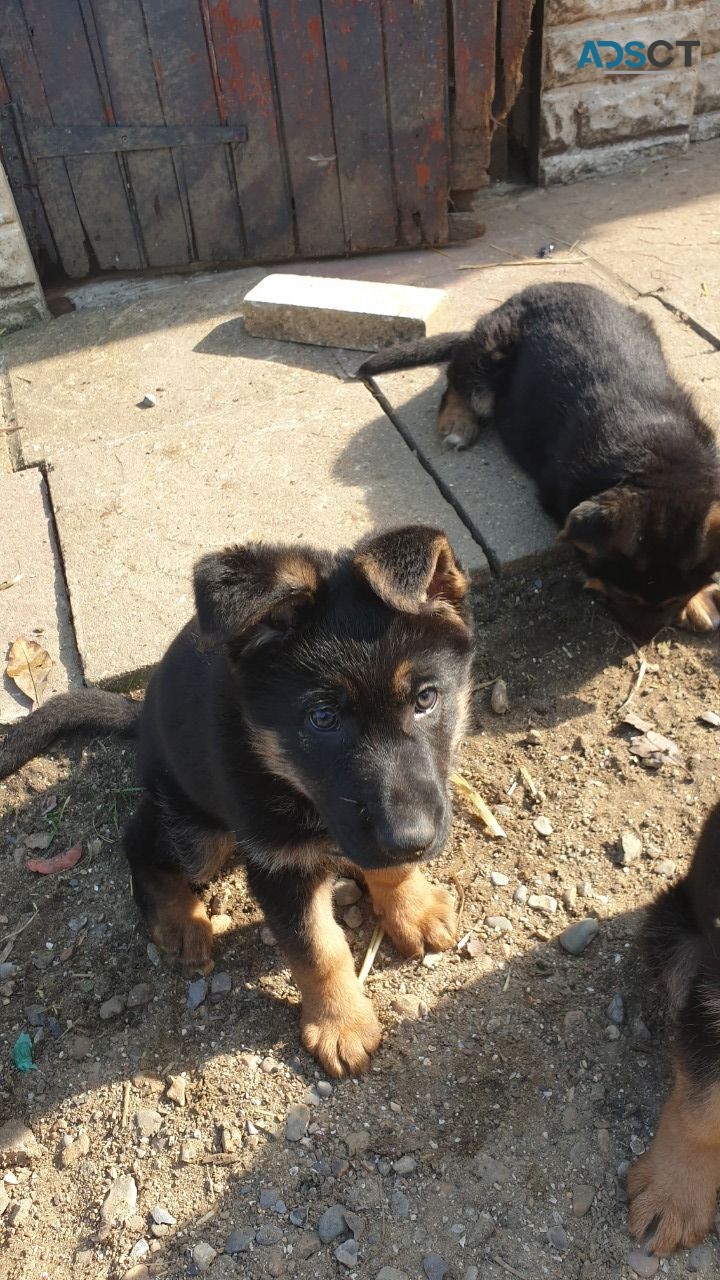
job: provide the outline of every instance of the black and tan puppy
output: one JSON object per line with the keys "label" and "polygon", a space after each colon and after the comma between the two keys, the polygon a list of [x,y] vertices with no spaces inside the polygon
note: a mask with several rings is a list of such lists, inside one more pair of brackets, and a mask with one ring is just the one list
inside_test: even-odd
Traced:
{"label": "black and tan puppy", "polygon": [[662,1255],[695,1244],[712,1228],[715,1219],[717,1190],[720,1186],[720,804],[705,822],[687,878],[666,892],[650,909],[646,930],[646,946],[655,978],[664,986],[677,1022],[673,1088],[663,1110],[653,1145],[631,1168],[628,1178],[631,1231],[651,1250]]}
{"label": "black and tan puppy", "polygon": [[[348,944],[332,913],[332,883],[336,872],[350,864],[366,881],[376,913],[399,951],[409,956],[450,947],[457,922],[450,895],[425,881],[418,864],[441,853],[450,829],[449,775],[454,748],[462,731],[469,686],[471,631],[465,599],[468,583],[443,533],[420,525],[378,535],[347,554],[331,555],[308,547],[238,546],[202,559],[195,569],[196,615],[169,648],[150,683],[137,728],[144,795],[124,837],[136,901],[158,946],[177,956],[188,971],[212,968],[212,926],[193,884],[209,881],[236,850],[246,859],[250,886],[285,952],[302,996],[302,1041],[332,1076],[365,1071],[382,1033],[372,1005],[358,985]],[[89,726],[132,729],[137,706],[118,695],[93,690],[59,697],[10,730],[0,747],[0,777],[38,753],[63,729]]]}
{"label": "black and tan puppy", "polygon": [[588,572],[587,586],[603,594],[630,631],[643,641],[676,618],[693,629],[710,630],[720,626],[719,595],[711,577],[720,567],[720,460],[714,435],[670,373],[651,319],[588,285],[556,283],[529,287],[480,319],[469,334],[447,334],[381,351],[364,362],[358,376],[370,377],[386,371],[448,361],[446,390],[439,410],[438,430],[449,444],[462,449],[474,443],[481,424],[492,420],[507,450],[536,482],[543,507],[562,526],[560,536],[578,548]]}

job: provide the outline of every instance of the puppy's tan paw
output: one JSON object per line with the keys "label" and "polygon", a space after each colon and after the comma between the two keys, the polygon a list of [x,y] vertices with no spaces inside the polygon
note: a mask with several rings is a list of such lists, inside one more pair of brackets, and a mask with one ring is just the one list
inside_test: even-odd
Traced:
{"label": "puppy's tan paw", "polygon": [[301,1037],[303,1045],[318,1061],[325,1072],[335,1078],[361,1075],[368,1071],[372,1055],[377,1049],[381,1041],[382,1034],[380,1025],[370,1000],[364,996],[358,987],[357,991],[346,991],[340,1000],[337,995],[325,1003],[319,998],[309,1003],[304,1002],[301,1020]]}
{"label": "puppy's tan paw", "polygon": [[670,1150],[666,1142],[656,1140],[648,1151],[635,1162],[628,1174],[627,1187],[630,1203],[629,1223],[633,1236],[654,1254],[670,1254],[698,1243],[712,1227],[715,1218],[718,1168],[717,1158],[679,1147]]}
{"label": "puppy's tan paw", "polygon": [[400,953],[409,957],[422,956],[425,951],[445,951],[453,945],[457,932],[457,914],[452,897],[446,889],[430,885],[417,868],[403,871],[365,873],[376,913],[383,927]]}
{"label": "puppy's tan paw", "polygon": [[154,942],[163,953],[179,962],[184,972],[206,974],[213,970],[213,929],[203,903],[189,887],[180,883],[172,893],[167,893],[156,905],[156,914],[150,926],[150,932]]}
{"label": "puppy's tan paw", "polygon": [[678,620],[680,625],[686,629],[697,632],[711,632],[720,628],[720,588],[717,584],[712,583],[693,596],[681,613]]}
{"label": "puppy's tan paw", "polygon": [[440,437],[450,447],[460,450],[470,447],[478,437],[478,420],[469,403],[452,387],[448,387],[445,393],[438,413],[437,430]]}

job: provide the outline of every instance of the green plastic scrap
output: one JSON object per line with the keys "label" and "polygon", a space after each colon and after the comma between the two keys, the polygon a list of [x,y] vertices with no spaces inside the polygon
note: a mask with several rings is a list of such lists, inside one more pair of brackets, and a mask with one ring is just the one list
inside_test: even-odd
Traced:
{"label": "green plastic scrap", "polygon": [[32,1061],[32,1043],[30,1037],[27,1032],[22,1032],[13,1046],[12,1052],[12,1056],[14,1064],[18,1070],[24,1073],[38,1068]]}

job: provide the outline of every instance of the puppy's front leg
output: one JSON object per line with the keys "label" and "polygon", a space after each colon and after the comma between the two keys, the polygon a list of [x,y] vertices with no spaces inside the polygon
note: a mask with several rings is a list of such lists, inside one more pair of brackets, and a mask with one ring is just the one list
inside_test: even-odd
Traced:
{"label": "puppy's front leg", "polygon": [[332,903],[332,881],[329,877],[312,878],[289,871],[272,874],[251,865],[249,869],[250,887],[260,903],[278,941],[286,955],[294,978],[302,994],[301,1037],[304,1047],[317,1058],[324,1070],[333,1077],[362,1074],[368,1070],[371,1056],[381,1041],[381,1028],[370,1000],[364,995],[357,979],[352,956],[343,932],[334,918]]}
{"label": "puppy's front leg", "polygon": [[431,885],[415,865],[401,865],[397,867],[363,873],[372,899],[374,909],[384,928],[401,954],[411,957],[421,956],[425,950],[442,951],[451,948],[456,936],[457,916],[452,899],[447,890]]}

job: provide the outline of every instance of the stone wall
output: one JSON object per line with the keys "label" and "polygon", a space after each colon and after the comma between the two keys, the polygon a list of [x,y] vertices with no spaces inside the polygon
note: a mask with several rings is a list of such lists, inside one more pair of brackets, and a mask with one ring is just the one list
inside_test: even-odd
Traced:
{"label": "stone wall", "polygon": [[0,333],[24,327],[48,316],[42,290],[6,174],[0,163]]}
{"label": "stone wall", "polygon": [[[685,152],[690,141],[720,135],[720,3],[716,0],[546,0],[545,14],[540,134],[540,175],[544,182],[565,182],[593,174],[613,171],[633,159]],[[585,40],[608,39],[624,45],[633,39],[648,44],[660,38],[673,42],[685,39],[701,39],[703,48],[693,50],[693,67],[684,68],[679,50],[672,68],[649,75],[612,75],[589,65],[579,70],[577,65]]]}

